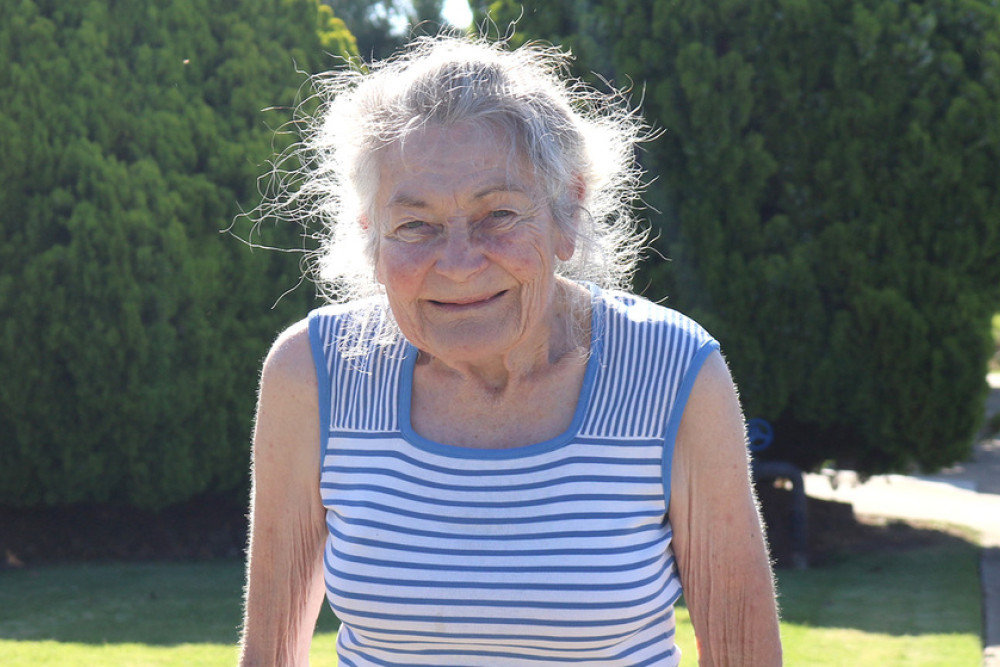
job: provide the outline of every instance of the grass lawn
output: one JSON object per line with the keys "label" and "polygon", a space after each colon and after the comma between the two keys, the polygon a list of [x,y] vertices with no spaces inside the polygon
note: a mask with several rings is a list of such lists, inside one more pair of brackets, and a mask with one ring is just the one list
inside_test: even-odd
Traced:
{"label": "grass lawn", "polygon": [[[0,664],[9,667],[56,665],[63,667],[218,666],[235,664],[243,567],[236,561],[188,564],[120,564],[65,566],[0,572]],[[810,571],[781,571],[779,577],[783,615],[782,631],[787,665],[871,667],[896,665],[977,666],[981,663],[981,598],[978,574],[978,549],[956,538],[933,547],[854,556]],[[312,666],[334,666],[335,621],[325,609],[314,641]],[[693,633],[685,609],[678,609],[678,641],[686,653],[685,664],[695,665]]]}
{"label": "grass lawn", "polygon": [[[787,663],[791,665],[938,665],[979,667],[982,660],[982,601],[979,574],[979,550],[957,539],[952,543],[911,551],[875,553],[841,562],[835,567],[803,572],[784,572],[779,578]],[[865,657],[855,662],[852,652]]]}

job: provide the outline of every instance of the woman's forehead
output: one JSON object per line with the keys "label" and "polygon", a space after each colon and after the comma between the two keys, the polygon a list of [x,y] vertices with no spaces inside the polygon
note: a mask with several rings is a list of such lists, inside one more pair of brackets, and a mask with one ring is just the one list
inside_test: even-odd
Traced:
{"label": "woman's forehead", "polygon": [[420,168],[428,165],[445,166],[457,163],[470,165],[503,163],[520,161],[520,154],[515,143],[507,133],[491,124],[466,122],[452,125],[426,124],[406,133],[388,147],[384,159],[388,162],[398,164],[405,168]]}
{"label": "woman's forehead", "polygon": [[536,189],[533,172],[503,132],[479,123],[451,126],[425,126],[408,134],[405,139],[388,147],[381,157],[379,199],[383,205],[411,205],[425,203],[424,198],[433,194],[460,193],[467,198],[483,198],[496,193],[512,192],[532,196]]}

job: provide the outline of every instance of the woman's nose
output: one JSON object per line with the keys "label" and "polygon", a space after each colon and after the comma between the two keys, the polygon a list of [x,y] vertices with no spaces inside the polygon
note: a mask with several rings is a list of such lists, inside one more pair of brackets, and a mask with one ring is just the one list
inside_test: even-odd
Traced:
{"label": "woman's nose", "polygon": [[487,259],[480,245],[471,235],[468,229],[452,229],[447,235],[442,246],[436,265],[438,272],[454,281],[463,281],[473,276],[486,266]]}

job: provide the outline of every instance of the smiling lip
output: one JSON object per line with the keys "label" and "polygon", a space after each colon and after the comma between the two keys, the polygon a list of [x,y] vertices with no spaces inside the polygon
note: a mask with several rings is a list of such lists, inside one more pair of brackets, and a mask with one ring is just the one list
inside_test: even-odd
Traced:
{"label": "smiling lip", "polygon": [[438,307],[450,310],[457,310],[472,309],[480,306],[487,305],[495,301],[505,294],[508,290],[504,290],[490,296],[483,298],[458,299],[447,301],[429,300],[430,303]]}

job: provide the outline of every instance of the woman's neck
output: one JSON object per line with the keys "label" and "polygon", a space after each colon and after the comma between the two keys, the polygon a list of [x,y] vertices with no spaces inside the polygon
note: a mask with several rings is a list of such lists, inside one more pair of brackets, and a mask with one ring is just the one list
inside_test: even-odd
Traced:
{"label": "woman's neck", "polygon": [[474,359],[445,359],[421,352],[417,362],[429,375],[461,382],[482,395],[492,395],[499,399],[546,374],[554,368],[586,358],[589,353],[590,329],[590,294],[584,287],[560,278],[556,283],[547,325],[534,337],[519,341],[503,353],[491,357]]}

